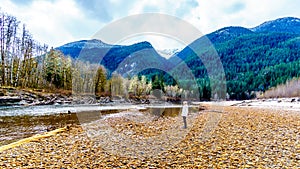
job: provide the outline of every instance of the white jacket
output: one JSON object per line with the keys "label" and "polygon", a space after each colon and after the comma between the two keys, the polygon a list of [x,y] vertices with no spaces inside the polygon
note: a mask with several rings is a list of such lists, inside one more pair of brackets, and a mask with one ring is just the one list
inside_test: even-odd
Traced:
{"label": "white jacket", "polygon": [[187,116],[188,114],[188,105],[183,105],[182,110],[182,116]]}

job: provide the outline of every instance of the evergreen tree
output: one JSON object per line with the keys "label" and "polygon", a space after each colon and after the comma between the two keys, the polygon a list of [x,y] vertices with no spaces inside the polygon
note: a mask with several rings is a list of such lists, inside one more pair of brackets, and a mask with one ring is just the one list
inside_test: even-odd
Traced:
{"label": "evergreen tree", "polygon": [[97,72],[95,78],[95,91],[96,95],[100,95],[104,93],[102,92],[105,92],[106,79],[106,75],[104,67],[100,66],[99,66],[97,70]]}

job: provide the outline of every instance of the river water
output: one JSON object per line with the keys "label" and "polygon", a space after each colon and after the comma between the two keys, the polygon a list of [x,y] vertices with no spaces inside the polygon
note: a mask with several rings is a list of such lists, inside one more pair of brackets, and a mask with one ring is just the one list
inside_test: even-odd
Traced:
{"label": "river water", "polygon": [[80,124],[90,122],[104,117],[108,115],[117,114],[120,112],[128,111],[132,110],[145,111],[155,116],[166,116],[171,117],[178,116],[180,111],[180,106],[178,105],[164,106],[166,105],[146,106],[129,105],[117,106],[110,106],[88,105],[48,105],[46,106],[0,106],[0,146],[16,141],[23,138],[29,137],[33,135],[42,133],[53,130],[57,128],[63,127],[69,124]]}

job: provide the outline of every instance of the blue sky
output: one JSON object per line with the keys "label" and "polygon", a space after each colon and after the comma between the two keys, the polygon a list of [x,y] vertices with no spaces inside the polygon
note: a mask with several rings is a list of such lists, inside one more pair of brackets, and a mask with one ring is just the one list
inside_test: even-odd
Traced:
{"label": "blue sky", "polygon": [[[89,39],[99,30],[106,25],[121,18],[135,14],[150,12],[167,14],[178,17],[188,22],[205,34],[209,33],[226,26],[241,26],[250,28],[258,25],[267,20],[273,20],[282,17],[291,16],[300,18],[300,1],[296,0],[228,0],[226,1],[216,0],[129,0],[53,0],[1,0],[1,10],[17,17],[20,22],[25,23],[35,39],[42,43],[46,43],[50,46],[56,47],[72,41],[84,39]],[[165,48],[176,48],[181,46],[175,43],[171,43],[166,39],[161,39],[158,37],[149,37],[145,39],[151,42],[154,47],[162,49]]]}

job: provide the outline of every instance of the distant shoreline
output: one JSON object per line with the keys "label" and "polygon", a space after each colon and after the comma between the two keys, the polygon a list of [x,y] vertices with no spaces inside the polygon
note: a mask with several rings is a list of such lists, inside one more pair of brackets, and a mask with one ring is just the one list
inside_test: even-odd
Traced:
{"label": "distant shoreline", "polygon": [[246,100],[236,101],[231,101],[211,102],[201,102],[201,104],[214,105],[228,106],[239,107],[252,107],[266,109],[286,110],[291,111],[299,111],[300,113],[300,100],[297,99],[299,98],[293,98],[283,98],[263,99]]}

